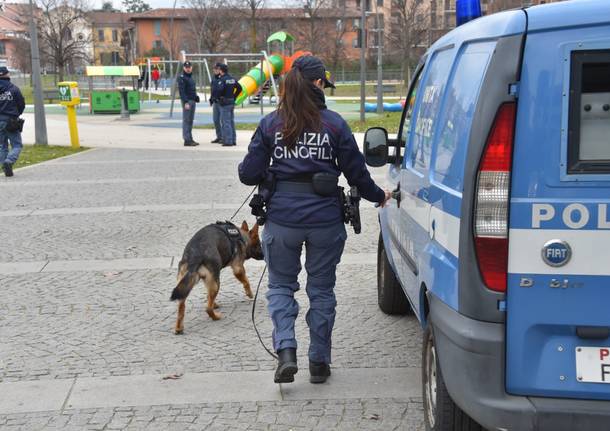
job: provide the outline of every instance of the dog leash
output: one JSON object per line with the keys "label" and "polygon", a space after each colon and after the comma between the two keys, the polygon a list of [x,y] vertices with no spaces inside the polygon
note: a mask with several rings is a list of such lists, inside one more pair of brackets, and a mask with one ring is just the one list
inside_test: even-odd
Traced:
{"label": "dog leash", "polygon": [[250,198],[256,190],[258,186],[254,186],[251,192],[250,193],[239,207],[231,217],[228,221],[232,221],[239,212]]}
{"label": "dog leash", "polygon": [[265,264],[263,271],[260,276],[253,301],[252,307],[251,318],[254,329],[257,335],[258,339],[260,343],[270,356],[277,360],[278,356],[268,349],[263,340],[259,332],[255,322],[255,312],[257,300],[261,284],[264,276],[267,269],[267,265]]}
{"label": "dog leash", "polygon": [[[277,360],[279,358],[270,350],[269,350],[262,339],[255,322],[255,312],[257,300],[260,289],[261,284],[268,266],[265,263],[265,265],[258,282],[255,295],[253,301],[251,312],[251,318],[253,326],[259,341],[262,346],[270,356]],[[228,221],[232,221],[242,208],[256,190],[258,186],[254,186],[252,190],[240,206],[231,217]]]}

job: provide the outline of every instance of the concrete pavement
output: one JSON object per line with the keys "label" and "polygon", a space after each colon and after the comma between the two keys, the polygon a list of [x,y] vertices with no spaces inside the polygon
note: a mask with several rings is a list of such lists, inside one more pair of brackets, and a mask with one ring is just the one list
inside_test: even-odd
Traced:
{"label": "concrete pavement", "polygon": [[[0,310],[0,429],[62,429],[257,430],[422,430],[422,410],[419,372],[421,335],[416,318],[383,315],[376,305],[375,277],[377,228],[375,208],[364,206],[362,213],[364,227],[361,235],[350,234],[337,279],[337,321],[333,341],[333,375],[327,384],[316,386],[307,383],[306,350],[309,335],[302,312],[297,323],[300,371],[294,384],[273,385],[274,362],[257,342],[250,320],[251,303],[228,271],[222,273],[219,301],[224,318],[214,323],[205,315],[203,289],[195,289],[187,302],[184,336],[173,335],[176,305],[167,300],[175,282],[175,263],[189,237],[204,224],[232,216],[250,190],[236,183],[235,170],[248,140],[229,150],[206,143],[193,150],[176,145],[173,150],[102,148],[19,170],[13,179],[0,178],[0,287],[3,293]],[[271,327],[262,295],[254,317],[267,345]],[[260,263],[247,262],[248,275],[254,284],[263,270]],[[303,312],[308,306],[305,293],[297,293]],[[247,209],[236,218],[250,220]],[[142,125],[150,136],[157,129]]]}

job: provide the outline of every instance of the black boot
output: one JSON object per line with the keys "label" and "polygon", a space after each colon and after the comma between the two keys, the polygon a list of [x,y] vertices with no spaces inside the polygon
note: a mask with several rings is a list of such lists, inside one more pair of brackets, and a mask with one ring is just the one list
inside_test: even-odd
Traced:
{"label": "black boot", "polygon": [[215,139],[210,142],[215,144],[218,143],[222,143],[222,140],[219,138],[215,138]]}
{"label": "black boot", "polygon": [[309,361],[310,378],[310,382],[314,384],[324,383],[331,374],[330,366],[328,364]]}
{"label": "black boot", "polygon": [[12,177],[13,175],[12,163],[6,162],[4,163],[3,164],[3,169],[6,177]]}
{"label": "black boot", "polygon": [[278,351],[278,366],[275,372],[274,379],[274,383],[287,383],[294,382],[294,374],[296,374],[298,370],[297,363],[296,352],[296,348],[286,348]]}

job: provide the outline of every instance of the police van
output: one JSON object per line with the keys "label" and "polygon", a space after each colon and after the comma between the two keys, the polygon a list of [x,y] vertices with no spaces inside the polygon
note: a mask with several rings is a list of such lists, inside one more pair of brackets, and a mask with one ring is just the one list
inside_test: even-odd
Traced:
{"label": "police van", "polygon": [[389,165],[389,180],[394,188],[391,204],[379,211],[381,230],[378,252],[378,297],[380,309],[389,314],[413,312],[423,326],[422,376],[425,419],[427,430],[610,430],[610,0],[575,0],[504,12],[471,21],[440,38],[422,58],[409,89],[397,137],[391,140],[383,128],[371,128],[365,134],[364,153],[369,166]]}

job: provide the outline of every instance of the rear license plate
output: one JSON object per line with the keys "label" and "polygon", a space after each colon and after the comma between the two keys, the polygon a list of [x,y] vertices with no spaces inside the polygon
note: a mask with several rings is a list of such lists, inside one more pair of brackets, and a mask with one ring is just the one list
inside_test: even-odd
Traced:
{"label": "rear license plate", "polygon": [[576,347],[576,363],[577,379],[581,382],[604,383],[610,383],[610,347]]}

